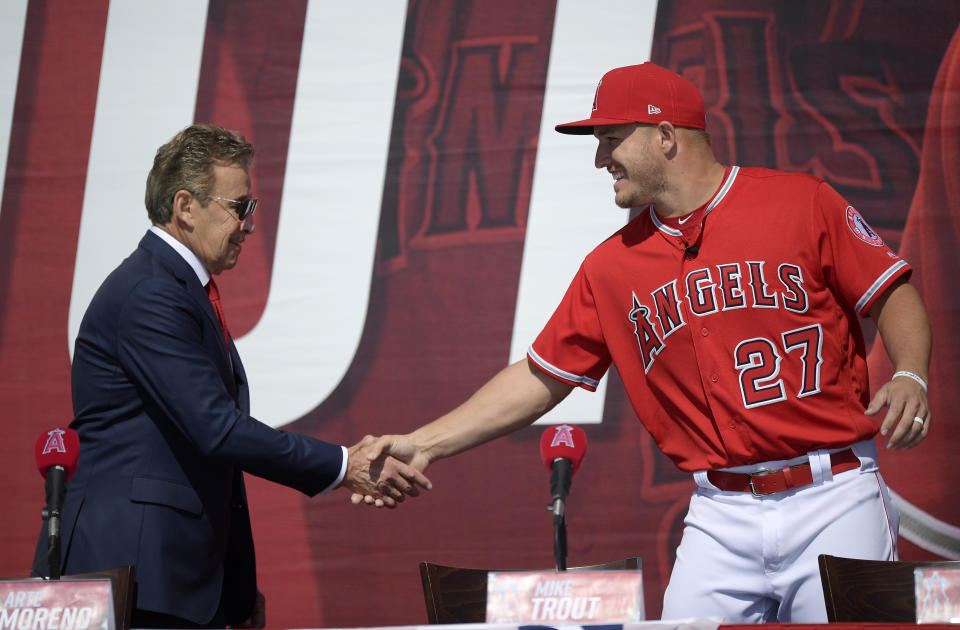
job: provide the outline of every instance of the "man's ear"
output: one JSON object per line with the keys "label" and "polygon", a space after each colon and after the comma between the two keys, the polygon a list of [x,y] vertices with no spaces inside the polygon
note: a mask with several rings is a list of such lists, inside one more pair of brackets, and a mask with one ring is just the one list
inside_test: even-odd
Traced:
{"label": "man's ear", "polygon": [[659,146],[664,155],[670,158],[674,157],[676,153],[677,143],[677,130],[671,122],[663,121],[657,125],[657,130]]}
{"label": "man's ear", "polygon": [[195,197],[187,190],[181,189],[176,192],[173,199],[172,208],[172,219],[182,226],[193,230],[195,223],[194,211],[198,203]]}

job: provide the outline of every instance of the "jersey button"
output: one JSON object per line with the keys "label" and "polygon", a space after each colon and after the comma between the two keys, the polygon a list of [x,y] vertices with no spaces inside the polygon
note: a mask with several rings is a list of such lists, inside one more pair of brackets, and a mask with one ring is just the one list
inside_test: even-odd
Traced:
{"label": "jersey button", "polygon": [[710,380],[714,383],[718,382],[719,378],[718,374],[714,373],[710,375]]}
{"label": "jersey button", "polygon": [[705,327],[704,326],[701,330],[701,334],[705,337],[708,336],[708,329]]}

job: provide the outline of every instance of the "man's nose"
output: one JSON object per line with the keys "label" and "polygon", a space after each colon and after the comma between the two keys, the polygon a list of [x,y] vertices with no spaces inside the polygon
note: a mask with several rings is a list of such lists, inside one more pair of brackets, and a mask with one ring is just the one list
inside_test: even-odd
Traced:
{"label": "man's nose", "polygon": [[601,145],[597,149],[595,157],[595,167],[599,169],[606,168],[611,163],[609,150]]}

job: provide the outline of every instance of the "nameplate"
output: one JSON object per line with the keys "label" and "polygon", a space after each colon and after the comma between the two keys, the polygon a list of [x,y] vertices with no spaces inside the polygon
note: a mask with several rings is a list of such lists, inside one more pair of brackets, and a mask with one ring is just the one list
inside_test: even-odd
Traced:
{"label": "nameplate", "polygon": [[916,605],[916,623],[960,623],[960,569],[932,566],[914,569]]}
{"label": "nameplate", "polygon": [[552,572],[488,572],[486,623],[511,624],[564,624],[625,623],[644,620],[642,577],[641,571],[594,571]]}
{"label": "nameplate", "polygon": [[110,580],[68,579],[54,581],[32,580],[0,580],[0,630],[115,630],[114,609]]}

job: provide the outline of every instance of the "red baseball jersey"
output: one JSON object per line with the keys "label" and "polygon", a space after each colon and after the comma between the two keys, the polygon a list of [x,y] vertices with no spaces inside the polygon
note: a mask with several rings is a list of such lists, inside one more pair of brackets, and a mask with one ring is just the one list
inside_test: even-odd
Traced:
{"label": "red baseball jersey", "polygon": [[819,448],[839,448],[877,434],[878,423],[862,414],[869,400],[864,341],[856,315],[865,315],[878,297],[911,267],[884,244],[855,208],[820,178],[765,169],[730,167],[717,194],[707,205],[683,219],[662,219],[651,206],[588,255],[554,314],[528,351],[528,359],[549,376],[592,391],[613,360],[637,414],[664,453],[683,471],[713,469],[798,456]]}

